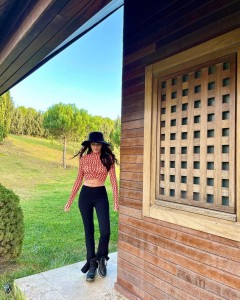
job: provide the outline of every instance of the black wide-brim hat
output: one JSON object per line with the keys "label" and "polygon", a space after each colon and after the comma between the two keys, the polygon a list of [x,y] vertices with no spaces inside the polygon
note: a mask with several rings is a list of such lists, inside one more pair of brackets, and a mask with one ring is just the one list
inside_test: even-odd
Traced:
{"label": "black wide-brim hat", "polygon": [[103,134],[100,132],[91,132],[89,135],[89,136],[88,140],[86,140],[81,144],[84,146],[88,146],[91,142],[100,143],[110,146],[110,144],[109,144],[105,141],[104,140]]}

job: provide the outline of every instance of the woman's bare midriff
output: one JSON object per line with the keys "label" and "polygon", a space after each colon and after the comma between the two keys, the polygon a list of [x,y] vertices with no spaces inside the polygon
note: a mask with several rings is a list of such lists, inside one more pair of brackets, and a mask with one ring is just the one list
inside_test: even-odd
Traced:
{"label": "woman's bare midriff", "polygon": [[84,182],[84,185],[90,187],[95,187],[104,186],[104,182],[101,181],[97,179],[93,179],[89,180],[85,180]]}

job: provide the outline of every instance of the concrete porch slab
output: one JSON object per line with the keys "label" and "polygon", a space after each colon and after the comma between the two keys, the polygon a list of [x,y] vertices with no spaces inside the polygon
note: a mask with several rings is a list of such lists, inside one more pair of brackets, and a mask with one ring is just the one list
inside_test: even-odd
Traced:
{"label": "concrete porch slab", "polygon": [[116,282],[117,272],[117,252],[109,254],[110,259],[107,266],[107,276],[103,279],[97,274],[94,282],[86,282],[86,274],[81,273],[81,269],[85,262],[85,261],[40,273],[15,280],[14,285],[19,299],[34,300],[108,300],[126,300],[126,298],[114,289],[114,283]]}

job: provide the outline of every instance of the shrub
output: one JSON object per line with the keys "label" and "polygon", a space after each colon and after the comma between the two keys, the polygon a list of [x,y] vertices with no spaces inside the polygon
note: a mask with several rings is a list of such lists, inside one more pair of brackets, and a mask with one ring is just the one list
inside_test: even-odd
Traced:
{"label": "shrub", "polygon": [[23,218],[23,213],[21,208],[19,204],[20,200],[18,196],[11,190],[9,190],[0,184],[0,260],[7,260],[18,257],[21,253],[24,233]]}

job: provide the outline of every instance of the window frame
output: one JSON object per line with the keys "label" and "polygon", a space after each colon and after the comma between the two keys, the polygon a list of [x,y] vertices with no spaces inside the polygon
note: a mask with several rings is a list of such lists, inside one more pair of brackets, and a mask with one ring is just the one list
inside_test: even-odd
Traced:
{"label": "window frame", "polygon": [[198,208],[190,206],[188,210],[184,209],[180,209],[179,205],[165,205],[164,201],[156,200],[155,191],[157,176],[156,172],[157,154],[157,132],[159,132],[158,117],[157,111],[158,107],[157,94],[158,78],[201,64],[226,55],[236,53],[237,57],[236,68],[236,128],[236,174],[240,173],[240,37],[240,28],[218,37],[177,54],[155,63],[146,67],[145,72],[145,99],[144,122],[144,144],[143,185],[143,217],[147,217],[154,218],[171,223],[193,229],[198,230],[234,240],[240,241],[240,176],[236,176],[236,219],[228,219],[227,213],[225,217],[223,212],[216,214],[202,215]]}

